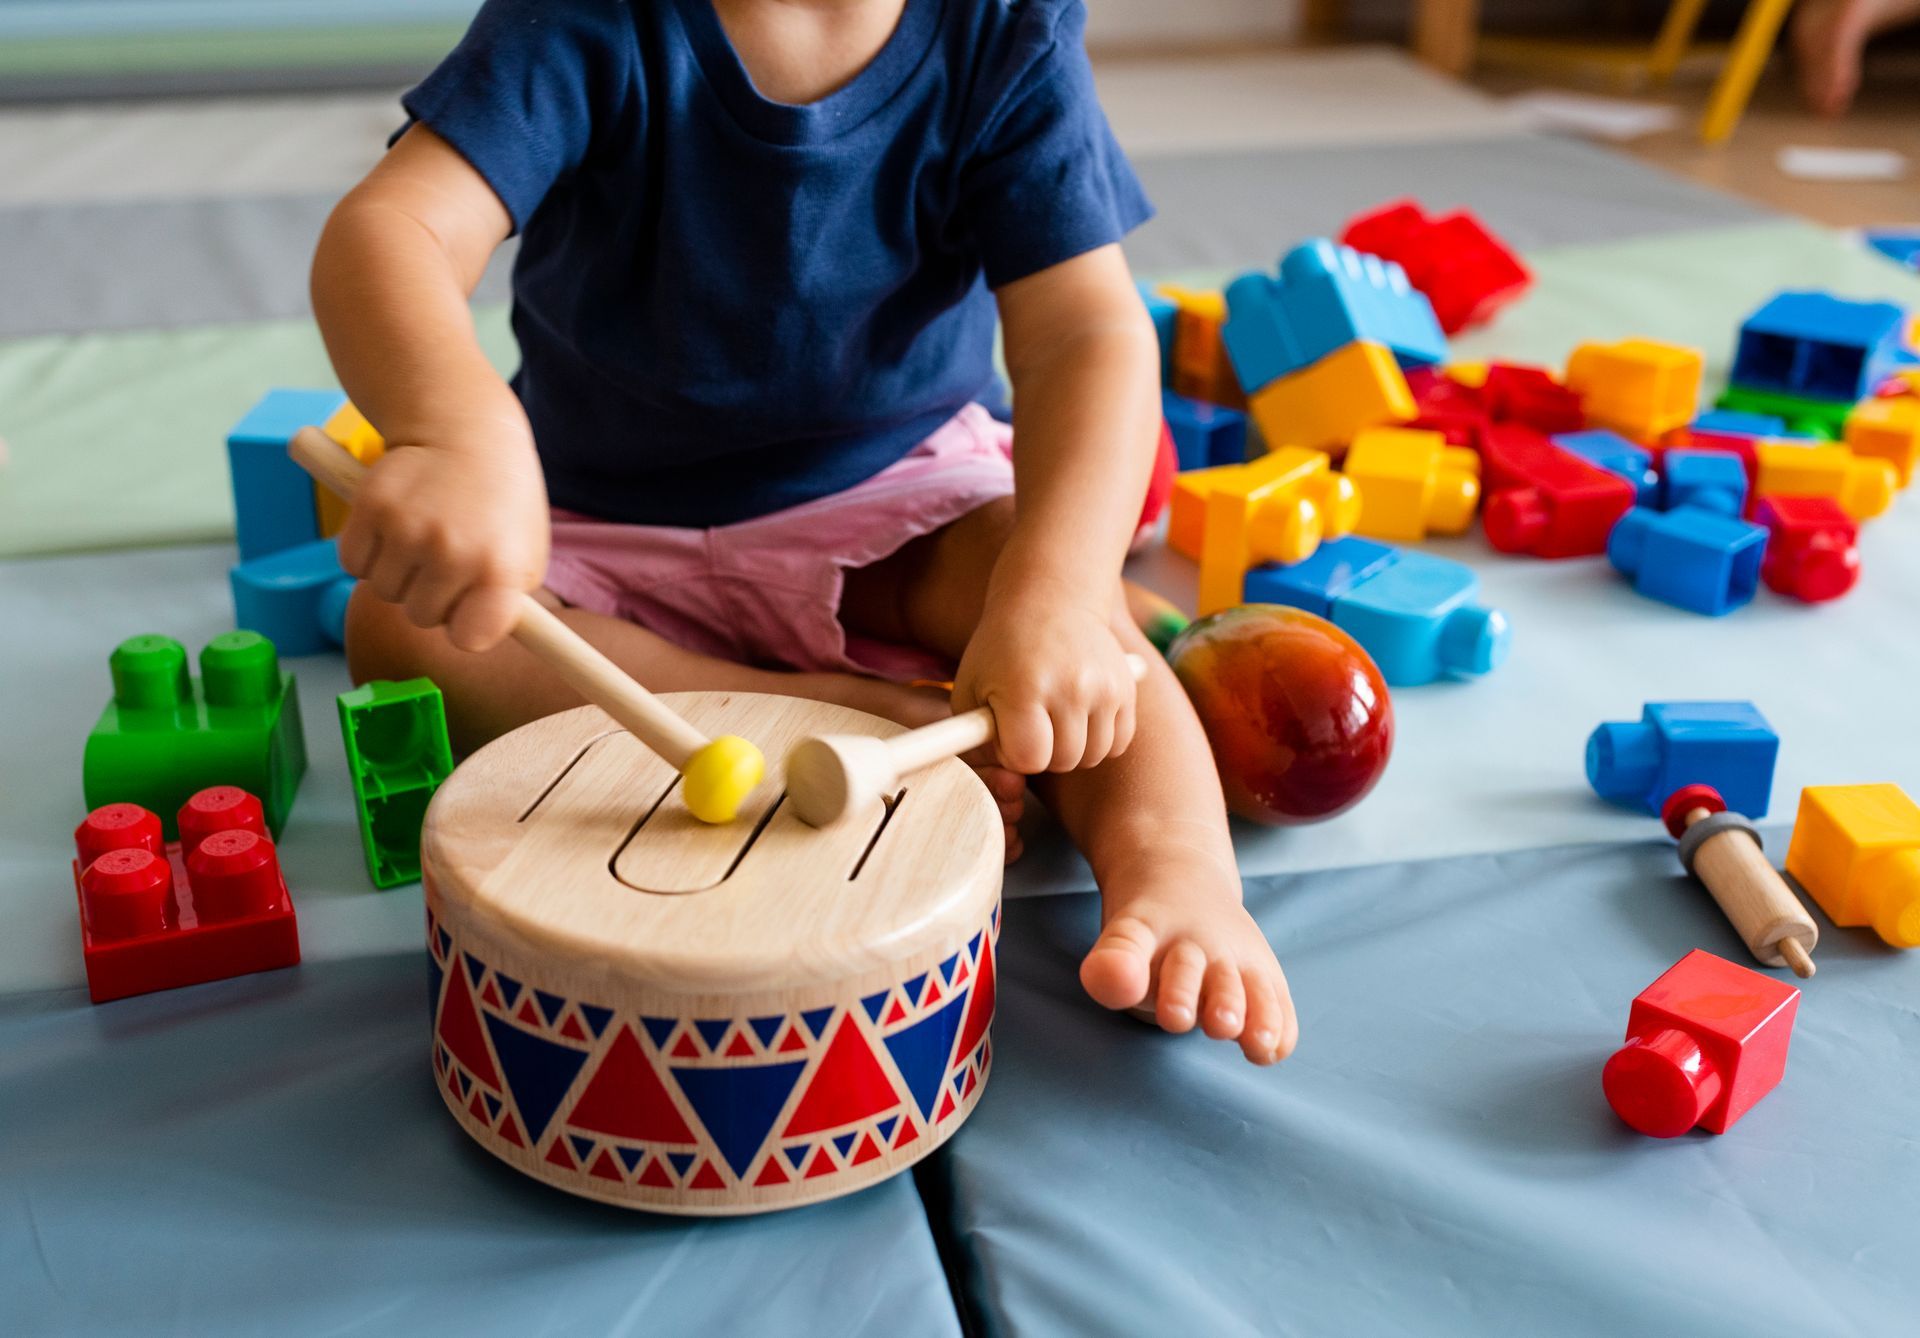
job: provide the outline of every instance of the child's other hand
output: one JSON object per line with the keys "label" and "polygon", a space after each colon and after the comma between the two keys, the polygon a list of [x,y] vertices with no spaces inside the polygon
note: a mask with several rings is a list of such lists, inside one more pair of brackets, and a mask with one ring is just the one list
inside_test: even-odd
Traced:
{"label": "child's other hand", "polygon": [[994,710],[999,760],[1009,769],[1026,775],[1090,768],[1127,750],[1134,732],[1136,687],[1121,645],[1113,631],[1109,614],[1071,596],[1040,593],[991,601],[958,667],[952,701],[956,713],[984,704]]}
{"label": "child's other hand", "polygon": [[384,600],[402,606],[411,622],[423,629],[444,625],[454,646],[469,652],[485,651],[499,642],[514,628],[519,594],[536,589],[545,575],[551,536],[543,478],[525,424],[506,427],[496,421],[435,434],[435,441],[393,441],[362,484],[338,542],[342,566]]}

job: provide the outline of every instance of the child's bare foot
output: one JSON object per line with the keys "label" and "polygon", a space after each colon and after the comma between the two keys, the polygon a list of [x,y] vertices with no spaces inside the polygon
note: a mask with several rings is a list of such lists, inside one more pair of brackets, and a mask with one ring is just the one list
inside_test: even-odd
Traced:
{"label": "child's bare foot", "polygon": [[1187,849],[1126,863],[1103,887],[1103,929],[1079,971],[1084,988],[1103,1007],[1151,1012],[1155,1022],[1169,1032],[1184,1033],[1197,1025],[1213,1039],[1237,1040],[1249,1061],[1266,1065],[1288,1056],[1296,1045],[1298,1028],[1285,978],[1269,944],[1240,901],[1237,874],[1214,874],[1207,857]]}
{"label": "child's bare foot", "polygon": [[[949,699],[945,693],[933,689],[907,686],[876,679],[859,683],[861,698],[844,703],[911,728],[935,722],[952,714]],[[1005,836],[1005,862],[1011,865],[1025,850],[1018,828],[1024,809],[1026,778],[996,764],[990,749],[966,758],[987,787],[1000,812]]]}
{"label": "child's bare foot", "polygon": [[1848,109],[1860,85],[1863,47],[1875,34],[1920,17],[1920,0],[1803,0],[1795,15],[1792,37],[1803,96],[1810,108],[1824,116],[1838,116]]}

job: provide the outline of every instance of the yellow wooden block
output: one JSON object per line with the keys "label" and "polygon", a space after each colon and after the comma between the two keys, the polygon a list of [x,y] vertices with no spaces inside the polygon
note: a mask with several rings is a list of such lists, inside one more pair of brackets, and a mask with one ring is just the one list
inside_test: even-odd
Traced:
{"label": "yellow wooden block", "polygon": [[1844,444],[1788,440],[1764,440],[1756,443],[1757,470],[1754,488],[1755,496],[1823,496],[1832,498],[1854,520],[1867,520],[1882,514],[1890,505],[1898,484],[1894,465],[1883,459],[1858,457]]}
{"label": "yellow wooden block", "polygon": [[1286,446],[1217,480],[1206,496],[1196,603],[1198,617],[1241,603],[1245,574],[1250,567],[1265,562],[1296,563],[1311,555],[1323,539],[1350,534],[1359,515],[1359,500],[1350,480],[1331,469],[1329,457],[1321,452]]}
{"label": "yellow wooden block", "polygon": [[1920,457],[1920,398],[1901,396],[1866,400],[1857,405],[1846,421],[1844,439],[1847,446],[1858,457],[1884,459],[1893,465],[1899,487],[1904,488],[1910,484]]}
{"label": "yellow wooden block", "polygon": [[1399,364],[1383,345],[1357,340],[1299,371],[1273,381],[1249,398],[1249,412],[1269,448],[1291,445],[1320,449],[1346,446],[1360,429],[1407,422],[1416,416],[1417,408]]}
{"label": "yellow wooden block", "polygon": [[1420,542],[1429,531],[1459,535],[1470,526],[1480,494],[1480,460],[1473,450],[1449,446],[1440,432],[1375,427],[1357,434],[1343,464],[1343,472],[1352,480],[1362,502],[1356,532],[1367,537],[1398,542]]}
{"label": "yellow wooden block", "polygon": [[1895,784],[1810,787],[1804,790],[1784,867],[1838,926],[1872,926],[1885,942],[1900,949],[1920,946],[1920,808]]}
{"label": "yellow wooden block", "polygon": [[[384,440],[354,405],[349,402],[340,407],[323,426],[323,431],[364,465],[370,465],[384,454]],[[315,493],[321,537],[334,537],[344,525],[350,510],[348,504],[328,489],[315,484]]]}
{"label": "yellow wooden block", "polygon": [[1703,355],[1697,350],[1636,337],[1611,344],[1587,343],[1575,349],[1568,364],[1564,383],[1583,397],[1584,410],[1596,426],[1610,428],[1640,442],[1656,442],[1664,433],[1692,422],[1696,412],[1703,370]]}

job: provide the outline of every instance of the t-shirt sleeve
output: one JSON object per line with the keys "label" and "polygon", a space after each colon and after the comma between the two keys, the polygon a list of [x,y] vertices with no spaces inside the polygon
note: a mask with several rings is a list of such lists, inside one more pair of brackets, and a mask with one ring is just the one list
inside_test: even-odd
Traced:
{"label": "t-shirt sleeve", "polygon": [[1039,50],[1007,88],[961,177],[960,220],[981,257],[988,285],[993,289],[1118,240],[1152,216],[1153,208],[1112,133],[1098,99],[1083,42],[1084,8],[1074,4],[1060,8],[1055,23],[1037,38]]}
{"label": "t-shirt sleeve", "polygon": [[509,212],[518,232],[553,186],[586,159],[598,135],[627,115],[635,104],[632,85],[638,66],[635,31],[627,0],[486,0],[460,44],[425,80],[401,98],[411,121],[426,125],[450,143],[490,185]]}

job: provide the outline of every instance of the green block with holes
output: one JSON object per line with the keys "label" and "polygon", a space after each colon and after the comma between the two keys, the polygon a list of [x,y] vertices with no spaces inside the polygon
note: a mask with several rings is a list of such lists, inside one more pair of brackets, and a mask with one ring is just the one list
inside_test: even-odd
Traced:
{"label": "green block with holes", "polygon": [[337,697],[344,746],[359,815],[362,840],[370,877],[377,888],[385,889],[416,881],[420,878],[420,842],[425,813],[433,794],[453,768],[442,695],[431,679],[419,678],[403,682],[373,681]]}

